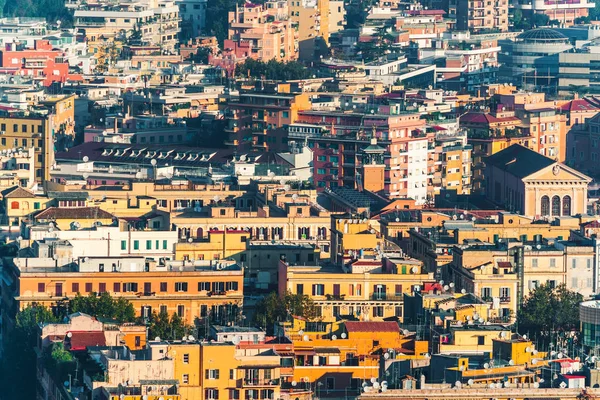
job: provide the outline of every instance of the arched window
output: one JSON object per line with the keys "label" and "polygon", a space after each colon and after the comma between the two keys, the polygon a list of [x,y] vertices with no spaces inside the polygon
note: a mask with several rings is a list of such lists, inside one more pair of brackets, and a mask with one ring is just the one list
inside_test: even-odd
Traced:
{"label": "arched window", "polygon": [[544,216],[549,216],[550,214],[550,201],[548,196],[543,196],[541,199],[541,215]]}
{"label": "arched window", "polygon": [[555,216],[560,216],[561,206],[561,202],[560,197],[555,195],[555,196],[552,197],[552,215]]}
{"label": "arched window", "polygon": [[19,203],[18,201],[15,201],[11,202],[11,209],[19,209]]}
{"label": "arched window", "polygon": [[571,214],[571,197],[567,195],[563,197],[562,204],[562,215],[565,216],[570,216]]}

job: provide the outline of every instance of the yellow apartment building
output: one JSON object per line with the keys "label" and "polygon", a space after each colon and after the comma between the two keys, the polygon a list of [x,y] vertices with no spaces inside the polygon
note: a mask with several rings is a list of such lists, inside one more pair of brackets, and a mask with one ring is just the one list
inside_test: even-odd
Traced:
{"label": "yellow apartment building", "polygon": [[[318,57],[319,51],[324,52],[329,40],[329,22],[330,4],[329,0],[313,0],[291,1],[288,2],[292,22],[297,26],[298,37],[299,59],[304,60],[312,60]],[[323,48],[318,47],[323,45]]]}
{"label": "yellow apartment building", "polygon": [[472,145],[466,143],[466,136],[449,138],[442,140],[437,140],[436,146],[440,148],[440,154],[441,168],[437,177],[434,173],[434,180],[436,177],[440,180],[434,186],[438,193],[440,188],[456,190],[457,194],[470,194],[472,185]]}
{"label": "yellow apartment building", "polygon": [[21,187],[15,186],[2,191],[2,203],[4,218],[3,223],[12,226],[19,226],[23,220],[30,220],[32,215],[46,208],[46,207],[51,200],[45,196],[37,195],[31,191]]}
{"label": "yellow apartment building", "polygon": [[510,328],[500,325],[485,325],[477,322],[473,324],[473,319],[470,317],[471,324],[466,321],[463,323],[451,325],[447,332],[436,337],[437,341],[433,343],[432,354],[477,354],[492,353],[494,340],[503,337],[509,338],[511,334]]}
{"label": "yellow apartment building", "polygon": [[365,257],[373,257],[384,250],[384,238],[371,227],[371,222],[365,218],[355,217],[344,215],[334,215],[331,219],[331,259],[333,263],[341,266],[350,261]]}
{"label": "yellow apartment building", "polygon": [[114,221],[115,216],[97,207],[70,207],[66,208],[56,207],[48,207],[33,216],[33,220],[39,223],[53,223],[55,227],[61,230],[70,230],[91,228],[97,225],[111,225]]}
{"label": "yellow apartment building", "polygon": [[179,391],[182,399],[214,400],[221,399],[241,399],[272,400],[280,397],[280,356],[273,353],[250,356],[240,354],[233,343],[205,342],[172,342],[149,342],[153,360],[164,356],[174,359],[174,379],[179,380]]}
{"label": "yellow apartment building", "polygon": [[379,350],[396,349],[399,358],[410,359],[424,359],[428,351],[427,342],[417,341],[404,337],[396,322],[367,322],[345,321],[327,323],[319,322],[312,322],[296,319],[292,323],[288,322],[280,324],[281,333],[292,340],[295,360],[293,379],[301,385],[307,385],[323,396],[340,397],[345,394],[352,395],[359,394],[362,383],[373,378],[379,378],[378,366],[381,357],[374,354]]}
{"label": "yellow apartment building", "polygon": [[24,116],[0,117],[0,151],[16,153],[21,149],[30,148],[35,148],[35,178],[38,184],[42,184],[50,179],[51,168],[54,163],[54,143],[55,135],[52,131],[57,128],[52,124],[50,117]]}
{"label": "yellow apartment building", "polygon": [[[174,263],[167,265],[148,264],[143,257],[86,257],[75,260],[65,260],[59,257],[58,260],[42,258],[35,259],[15,258],[12,263],[4,265],[3,276],[7,279],[2,288],[7,295],[3,297],[4,309],[22,309],[31,304],[36,303],[51,308],[59,301],[68,300],[78,293],[85,296],[91,293],[108,293],[112,296],[125,298],[131,302],[138,315],[148,317],[154,312],[166,311],[169,315],[176,313],[188,324],[192,324],[196,318],[209,318],[213,321],[236,322],[243,300],[243,270],[235,264],[228,263],[198,262]],[[13,285],[6,284],[11,281]]]}
{"label": "yellow apartment building", "polygon": [[359,259],[343,267],[307,266],[293,266],[281,260],[279,266],[279,293],[282,295],[288,292],[308,295],[316,303],[322,321],[334,321],[340,316],[346,315],[356,317],[363,321],[380,321],[386,318],[395,317],[402,321],[403,315],[403,297],[405,293],[412,293],[415,287],[421,287],[424,283],[433,281],[433,275],[421,272],[422,265],[420,261],[400,257],[375,260],[367,259]]}

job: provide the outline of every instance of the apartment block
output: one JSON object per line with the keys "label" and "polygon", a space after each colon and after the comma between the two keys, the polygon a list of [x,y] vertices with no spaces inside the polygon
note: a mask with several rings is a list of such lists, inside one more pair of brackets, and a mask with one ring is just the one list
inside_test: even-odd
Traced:
{"label": "apartment block", "polygon": [[279,61],[290,61],[298,58],[298,45],[297,34],[293,26],[290,17],[289,7],[287,1],[269,1],[262,5],[247,3],[242,6],[237,6],[235,10],[229,13],[229,25],[228,38],[225,42],[224,48],[232,49],[237,58],[242,59],[248,57],[265,61],[272,59]]}
{"label": "apartment block", "polygon": [[508,0],[451,0],[449,5],[450,13],[456,15],[456,30],[467,30],[476,33],[507,32],[509,27],[508,14]]}
{"label": "apartment block", "polygon": [[309,60],[318,59],[319,54],[323,54],[326,50],[329,39],[329,26],[330,4],[329,0],[289,0],[290,18],[298,30],[298,47],[299,51],[298,56],[300,60]]}

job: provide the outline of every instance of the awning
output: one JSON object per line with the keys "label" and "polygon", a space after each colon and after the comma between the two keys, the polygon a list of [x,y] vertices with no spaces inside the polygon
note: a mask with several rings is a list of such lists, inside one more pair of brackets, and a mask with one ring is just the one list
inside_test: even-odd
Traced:
{"label": "awning", "polygon": [[295,355],[306,355],[311,356],[309,355],[314,355],[316,354],[314,350],[296,350],[295,353]]}
{"label": "awning", "polygon": [[315,348],[315,353],[320,354],[340,354],[340,352],[339,348],[329,347],[326,347],[322,348]]}

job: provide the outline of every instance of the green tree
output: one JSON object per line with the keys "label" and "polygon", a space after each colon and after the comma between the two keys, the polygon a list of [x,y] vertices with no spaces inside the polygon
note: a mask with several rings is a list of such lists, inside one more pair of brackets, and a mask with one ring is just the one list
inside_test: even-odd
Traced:
{"label": "green tree", "polygon": [[261,79],[263,76],[265,79],[280,80],[295,80],[310,78],[311,72],[300,63],[294,61],[286,63],[277,61],[272,59],[267,62],[247,58],[244,62],[236,66],[235,74],[240,77]]}
{"label": "green tree", "polygon": [[1,363],[0,381],[3,391],[3,397],[8,398],[18,398],[35,399],[35,385],[31,385],[31,379],[36,375],[36,354],[34,350],[37,344],[39,333],[38,328],[39,324],[57,322],[58,320],[47,308],[40,306],[29,306],[16,314],[15,326],[6,336],[4,347],[4,354]]}
{"label": "green tree", "polygon": [[87,296],[83,296],[78,293],[74,298],[69,301],[69,307],[70,312],[81,312],[99,318],[108,319],[112,319],[118,322],[133,322],[136,320],[135,311],[132,304],[126,299],[122,298],[113,298],[109,293],[105,292],[99,295],[95,293],[91,293]]}
{"label": "green tree", "polygon": [[273,328],[274,323],[287,320],[289,316],[299,316],[311,320],[317,318],[317,309],[311,298],[306,295],[287,293],[282,299],[276,292],[272,292],[261,300],[256,306],[255,323],[265,328],[270,332]]}
{"label": "green tree", "polygon": [[579,304],[583,299],[581,294],[568,290],[564,284],[552,289],[548,284],[543,284],[533,290],[525,300],[517,314],[518,328],[521,333],[534,332],[538,332],[544,337],[556,332],[567,332],[579,329]]}
{"label": "green tree", "polygon": [[537,27],[544,26],[548,25],[549,21],[550,20],[548,16],[544,14],[534,14],[532,19],[532,23],[534,27]]}
{"label": "green tree", "polygon": [[159,313],[153,312],[153,313],[148,323],[149,337],[152,339],[159,337],[163,340],[179,340],[183,338],[183,336],[191,334],[195,330],[193,326],[186,325],[182,319],[174,312],[170,318],[165,311]]}

